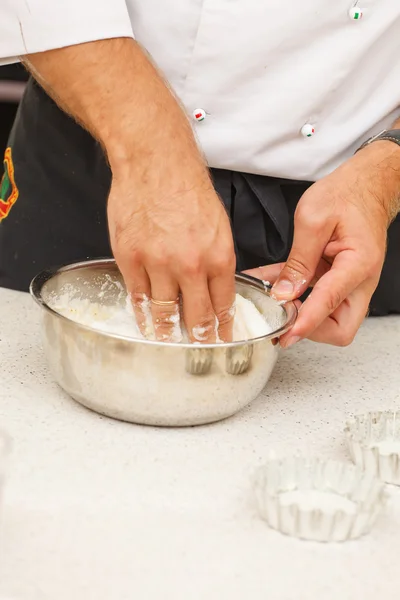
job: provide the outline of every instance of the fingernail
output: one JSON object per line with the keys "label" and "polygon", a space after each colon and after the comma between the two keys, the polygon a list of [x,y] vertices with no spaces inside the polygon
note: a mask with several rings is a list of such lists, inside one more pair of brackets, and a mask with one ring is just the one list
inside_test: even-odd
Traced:
{"label": "fingernail", "polygon": [[302,339],[298,336],[293,336],[295,337],[289,338],[289,339],[284,346],[285,349],[287,349],[292,346],[299,342]]}
{"label": "fingernail", "polygon": [[293,295],[294,291],[294,286],[292,282],[288,280],[282,279],[284,280],[280,280],[272,287],[271,296],[290,297]]}

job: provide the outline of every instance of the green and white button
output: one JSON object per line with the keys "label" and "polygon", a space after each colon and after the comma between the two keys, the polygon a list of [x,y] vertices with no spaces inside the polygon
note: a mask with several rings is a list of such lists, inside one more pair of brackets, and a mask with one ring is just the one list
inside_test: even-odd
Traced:
{"label": "green and white button", "polygon": [[350,9],[348,14],[349,14],[350,19],[355,20],[359,20],[362,18],[363,14],[363,13],[362,9],[357,6],[352,6]]}
{"label": "green and white button", "polygon": [[199,108],[200,109],[195,109],[193,112],[193,117],[196,121],[200,122],[206,119],[206,113],[203,109]]}
{"label": "green and white button", "polygon": [[301,133],[303,136],[304,137],[309,137],[313,136],[315,132],[315,128],[312,124],[308,123],[305,123],[301,129]]}

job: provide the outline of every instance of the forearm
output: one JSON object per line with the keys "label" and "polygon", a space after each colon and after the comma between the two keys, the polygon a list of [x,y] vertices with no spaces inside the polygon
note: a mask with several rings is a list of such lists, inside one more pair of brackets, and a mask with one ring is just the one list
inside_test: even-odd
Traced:
{"label": "forearm", "polygon": [[[378,140],[366,146],[358,152],[344,165],[345,169],[357,167],[363,175],[363,181],[359,185],[365,185],[368,190],[381,202],[388,216],[388,224],[392,221],[400,211],[400,146],[393,142],[388,140]],[[400,128],[400,119],[393,124],[393,129]]]}
{"label": "forearm", "polygon": [[[181,107],[158,72],[139,45],[130,38],[104,40],[31,55],[24,59],[25,64],[53,99],[88,130],[103,145],[114,174],[129,172],[131,176],[142,178],[163,176],[169,171],[169,163],[179,162],[183,175],[187,166],[192,176],[208,180],[207,170],[196,144],[190,125]],[[188,182],[174,182],[171,172],[171,187],[189,184]],[[163,183],[155,181],[157,186]]]}

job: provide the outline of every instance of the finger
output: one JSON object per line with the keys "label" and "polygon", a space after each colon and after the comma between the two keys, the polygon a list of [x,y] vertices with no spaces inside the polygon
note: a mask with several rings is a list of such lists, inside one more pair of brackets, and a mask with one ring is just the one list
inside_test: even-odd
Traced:
{"label": "finger", "polygon": [[[275,283],[283,269],[286,263],[277,263],[275,264],[261,266],[254,269],[243,271],[243,273],[261,280],[267,285]],[[314,278],[309,284],[310,287],[314,286],[317,281],[331,268],[331,264],[324,258],[322,258],[317,266]]]}
{"label": "finger", "polygon": [[[273,340],[272,341],[273,345],[275,345],[279,342],[282,347],[284,347],[286,346],[282,345],[282,341],[286,340],[285,339],[285,338],[289,335],[290,331],[287,335],[287,336],[282,336]],[[295,300],[293,301],[298,311],[301,309],[302,303],[300,300]]]}
{"label": "finger", "polygon": [[171,342],[178,342],[182,341],[182,337],[180,320],[179,286],[172,278],[158,272],[151,272],[150,270],[149,274],[151,285],[151,315],[156,339],[160,341]]}
{"label": "finger", "polygon": [[117,263],[125,282],[126,288],[131,301],[136,320],[140,333],[146,338],[153,338],[153,331],[151,319],[150,304],[151,289],[149,277],[145,269],[142,264],[134,263],[130,263],[120,259]]}
{"label": "finger", "polygon": [[278,300],[292,300],[302,295],[309,286],[315,276],[317,267],[334,230],[334,225],[329,219],[321,222],[316,219],[310,219],[308,215],[304,216],[302,212],[298,212],[295,217],[294,238],[292,248],[286,264],[279,276],[272,289],[271,295]]}
{"label": "finger", "polygon": [[315,286],[319,280],[320,279],[331,269],[332,265],[333,264],[329,262],[324,258],[322,258],[319,263],[316,270],[315,275],[312,281],[310,282],[309,287],[315,287]]}
{"label": "finger", "polygon": [[207,278],[205,275],[202,277],[196,277],[196,279],[186,279],[180,282],[180,287],[183,300],[183,316],[190,341],[199,343],[214,343],[217,338],[217,322],[210,296]]}
{"label": "finger", "polygon": [[299,311],[302,305],[302,302],[299,300],[295,300],[294,303],[298,311]]}
{"label": "finger", "polygon": [[331,344],[337,346],[347,346],[353,341],[356,334],[368,313],[369,304],[372,294],[362,286],[353,291],[349,296],[315,331],[310,337],[312,341]]}
{"label": "finger", "polygon": [[242,273],[249,275],[262,281],[267,285],[274,284],[281,272],[284,267],[285,263],[277,263],[275,264],[267,265],[244,271]]}
{"label": "finger", "polygon": [[315,331],[346,299],[355,289],[359,287],[364,280],[364,271],[363,266],[355,254],[347,251],[338,255],[335,259],[331,268],[315,285],[312,292],[303,304],[296,323],[289,334],[282,341],[282,345],[285,347],[292,345],[293,341],[311,336]]}
{"label": "finger", "polygon": [[228,342],[232,341],[233,325],[235,313],[235,297],[236,293],[234,272],[218,277],[209,279],[209,292],[211,301],[218,323],[218,334],[221,341]]}

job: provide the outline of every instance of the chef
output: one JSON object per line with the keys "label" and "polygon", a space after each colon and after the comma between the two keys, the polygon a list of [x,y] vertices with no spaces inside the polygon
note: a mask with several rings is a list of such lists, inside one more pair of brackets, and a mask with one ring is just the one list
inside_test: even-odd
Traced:
{"label": "chef", "polygon": [[386,263],[387,231],[400,209],[400,4],[398,0],[289,0],[284,3],[274,0],[111,0],[17,0],[0,5],[0,55],[3,64],[22,60],[31,75],[5,154],[0,200],[0,286],[26,290],[33,275],[48,265],[113,254],[123,275],[141,325],[145,308],[150,305],[158,339],[169,339],[179,294],[183,296],[184,318],[192,340],[200,327],[203,341],[215,341],[217,323],[221,339],[231,339],[235,269],[250,269],[251,274],[274,284],[273,293],[278,300],[300,299],[309,290],[295,327],[280,340],[285,348],[304,338],[339,345],[351,343],[370,306],[374,314],[400,313],[400,221],[391,225]]}

